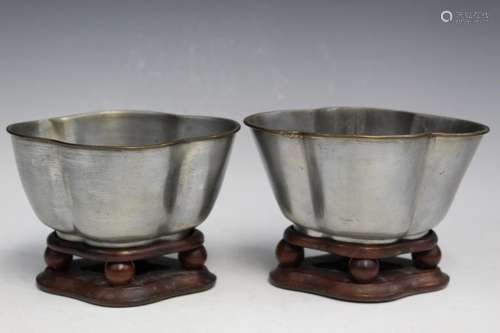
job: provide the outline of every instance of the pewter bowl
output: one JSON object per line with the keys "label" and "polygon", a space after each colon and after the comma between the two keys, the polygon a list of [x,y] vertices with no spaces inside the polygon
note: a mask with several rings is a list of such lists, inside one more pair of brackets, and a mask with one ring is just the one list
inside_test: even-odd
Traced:
{"label": "pewter bowl", "polygon": [[415,239],[424,235],[442,220],[450,207],[456,191],[483,134],[488,133],[488,127],[478,123],[445,117],[382,109],[337,107],[310,110],[276,111],[255,114],[246,118],[244,122],[253,129],[263,159],[277,200],[284,215],[294,223],[297,229],[311,236],[330,237],[336,240],[359,243],[388,243],[403,239]]}
{"label": "pewter bowl", "polygon": [[126,111],[107,111],[19,123],[8,126],[7,131],[11,134],[18,168],[25,191],[36,214],[41,221],[55,230],[61,238],[72,241],[81,241],[95,246],[110,247],[126,247],[147,244],[159,239],[179,239],[187,234],[207,217],[214,203],[222,181],[233,137],[239,129],[239,123],[228,119],[196,116],[185,116],[154,112]]}

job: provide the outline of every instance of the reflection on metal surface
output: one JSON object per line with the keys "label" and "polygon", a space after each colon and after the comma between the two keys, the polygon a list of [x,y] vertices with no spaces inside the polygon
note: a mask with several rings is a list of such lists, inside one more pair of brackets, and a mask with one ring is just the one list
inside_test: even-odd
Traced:
{"label": "reflection on metal surface", "polygon": [[402,238],[417,238],[435,226],[443,219],[451,204],[456,191],[483,134],[487,133],[489,128],[481,124],[458,119],[391,110],[340,107],[308,110],[274,111],[256,114],[245,118],[245,124],[252,127],[277,200],[284,215],[302,231],[310,235],[329,237],[343,241],[366,243],[390,243]]}
{"label": "reflection on metal surface", "polygon": [[114,247],[125,247],[146,244],[162,238],[178,238],[201,223],[208,215],[217,196],[223,177],[234,134],[239,130],[239,123],[222,118],[174,115],[156,112],[124,111],[105,111],[15,124],[7,128],[12,137],[18,168],[25,191],[34,210],[41,221],[57,231],[62,238],[81,241],[97,246]]}

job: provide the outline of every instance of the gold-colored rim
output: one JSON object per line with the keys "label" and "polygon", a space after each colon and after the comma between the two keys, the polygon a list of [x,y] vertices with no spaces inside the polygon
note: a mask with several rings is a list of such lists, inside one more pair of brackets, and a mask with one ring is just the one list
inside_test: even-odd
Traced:
{"label": "gold-colored rim", "polygon": [[[277,135],[286,136],[292,138],[302,137],[335,138],[358,139],[372,139],[376,140],[391,139],[407,139],[425,137],[470,137],[483,135],[489,132],[489,127],[483,124],[462,119],[421,113],[388,109],[365,107],[321,107],[323,108],[284,110],[276,110],[258,113],[247,116],[244,120],[244,124],[252,129]],[[387,111],[401,113],[446,119],[464,121],[483,128],[476,131],[459,133],[431,132],[426,132],[411,134],[377,135],[357,134],[347,134],[325,133],[312,132],[292,130],[270,128],[259,126],[252,122],[251,118],[256,116],[274,113],[285,112],[310,112],[324,110],[334,112],[341,109],[353,111],[362,110]]]}
{"label": "gold-colored rim", "polygon": [[155,111],[143,110],[134,110],[121,109],[117,110],[108,110],[76,114],[67,116],[55,117],[48,119],[58,119],[84,117],[86,116],[108,114],[146,114],[165,115],[187,119],[195,119],[218,120],[230,122],[234,127],[230,130],[216,133],[212,135],[182,138],[155,144],[145,145],[123,146],[101,145],[93,145],[74,143],[48,138],[26,135],[15,131],[14,127],[24,124],[29,123],[42,121],[47,119],[43,119],[32,121],[22,122],[11,124],[6,127],[6,131],[11,135],[32,141],[59,145],[71,148],[97,150],[140,150],[161,148],[184,143],[216,139],[234,135],[241,127],[239,123],[231,119],[219,117],[192,115],[182,115]]}

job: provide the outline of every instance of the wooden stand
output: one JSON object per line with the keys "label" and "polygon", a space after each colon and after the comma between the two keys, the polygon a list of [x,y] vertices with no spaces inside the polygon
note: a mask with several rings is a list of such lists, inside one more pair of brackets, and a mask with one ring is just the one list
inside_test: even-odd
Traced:
{"label": "wooden stand", "polygon": [[[204,266],[207,256],[206,250],[203,246],[204,237],[200,231],[195,230],[184,239],[172,241],[159,241],[149,245],[123,249],[103,248],[93,247],[83,243],[66,241],[58,237],[55,232],[51,233],[47,240],[47,248],[44,255],[47,268],[36,277],[38,287],[42,290],[54,294],[71,297],[101,306],[122,307],[141,305],[155,302],[171,297],[198,292],[211,288],[215,283],[216,277]],[[178,253],[178,260],[161,256],[172,253]],[[73,256],[81,257],[82,259],[73,260]]]}
{"label": "wooden stand", "polygon": [[[380,245],[369,245],[341,242],[330,239],[310,237],[297,231],[291,226],[284,232],[284,239],[279,242],[276,250],[279,266],[270,273],[270,280],[273,285],[282,288],[317,294],[324,296],[350,301],[363,302],[379,302],[388,301],[415,294],[438,290],[445,288],[450,278],[437,267],[441,257],[436,234],[432,231],[420,239],[412,240],[403,240],[395,243]],[[330,254],[304,259],[304,248],[327,252]],[[412,260],[395,257],[405,253],[411,253]]]}

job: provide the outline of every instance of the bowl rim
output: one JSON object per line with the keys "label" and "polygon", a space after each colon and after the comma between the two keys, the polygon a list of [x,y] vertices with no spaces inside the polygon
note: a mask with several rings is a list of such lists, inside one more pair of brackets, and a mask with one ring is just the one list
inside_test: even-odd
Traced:
{"label": "bowl rim", "polygon": [[[215,139],[233,135],[240,130],[241,126],[237,121],[228,118],[197,115],[187,115],[147,110],[125,109],[111,109],[54,117],[29,121],[13,123],[6,127],[6,131],[11,135],[32,141],[55,144],[71,148],[98,150],[139,150],[159,148],[185,143]],[[35,123],[47,120],[60,120],[84,117],[98,115],[106,115],[104,114],[117,115],[131,115],[135,114],[144,115],[164,115],[187,119],[198,119],[226,121],[232,124],[232,129],[209,135],[188,137],[171,140],[159,143],[144,145],[126,145],[122,146],[118,145],[95,145],[75,143],[49,138],[27,135],[15,130],[14,127],[29,123]]]}
{"label": "bowl rim", "polygon": [[[311,137],[334,138],[348,138],[371,139],[379,140],[382,139],[407,139],[425,137],[470,137],[483,135],[489,132],[489,127],[480,123],[458,118],[422,113],[384,108],[345,106],[335,106],[331,107],[308,108],[302,109],[289,109],[275,110],[257,113],[245,117],[243,121],[245,125],[255,130],[271,133],[272,134],[290,137]],[[303,112],[326,111],[336,112],[342,110],[354,112],[363,110],[384,111],[388,111],[403,114],[410,114],[436,118],[464,121],[483,128],[476,131],[459,133],[431,132],[425,132],[410,134],[377,135],[363,134],[353,134],[323,133],[292,130],[271,128],[260,126],[254,123],[251,118],[257,116],[275,113],[290,112]]]}

